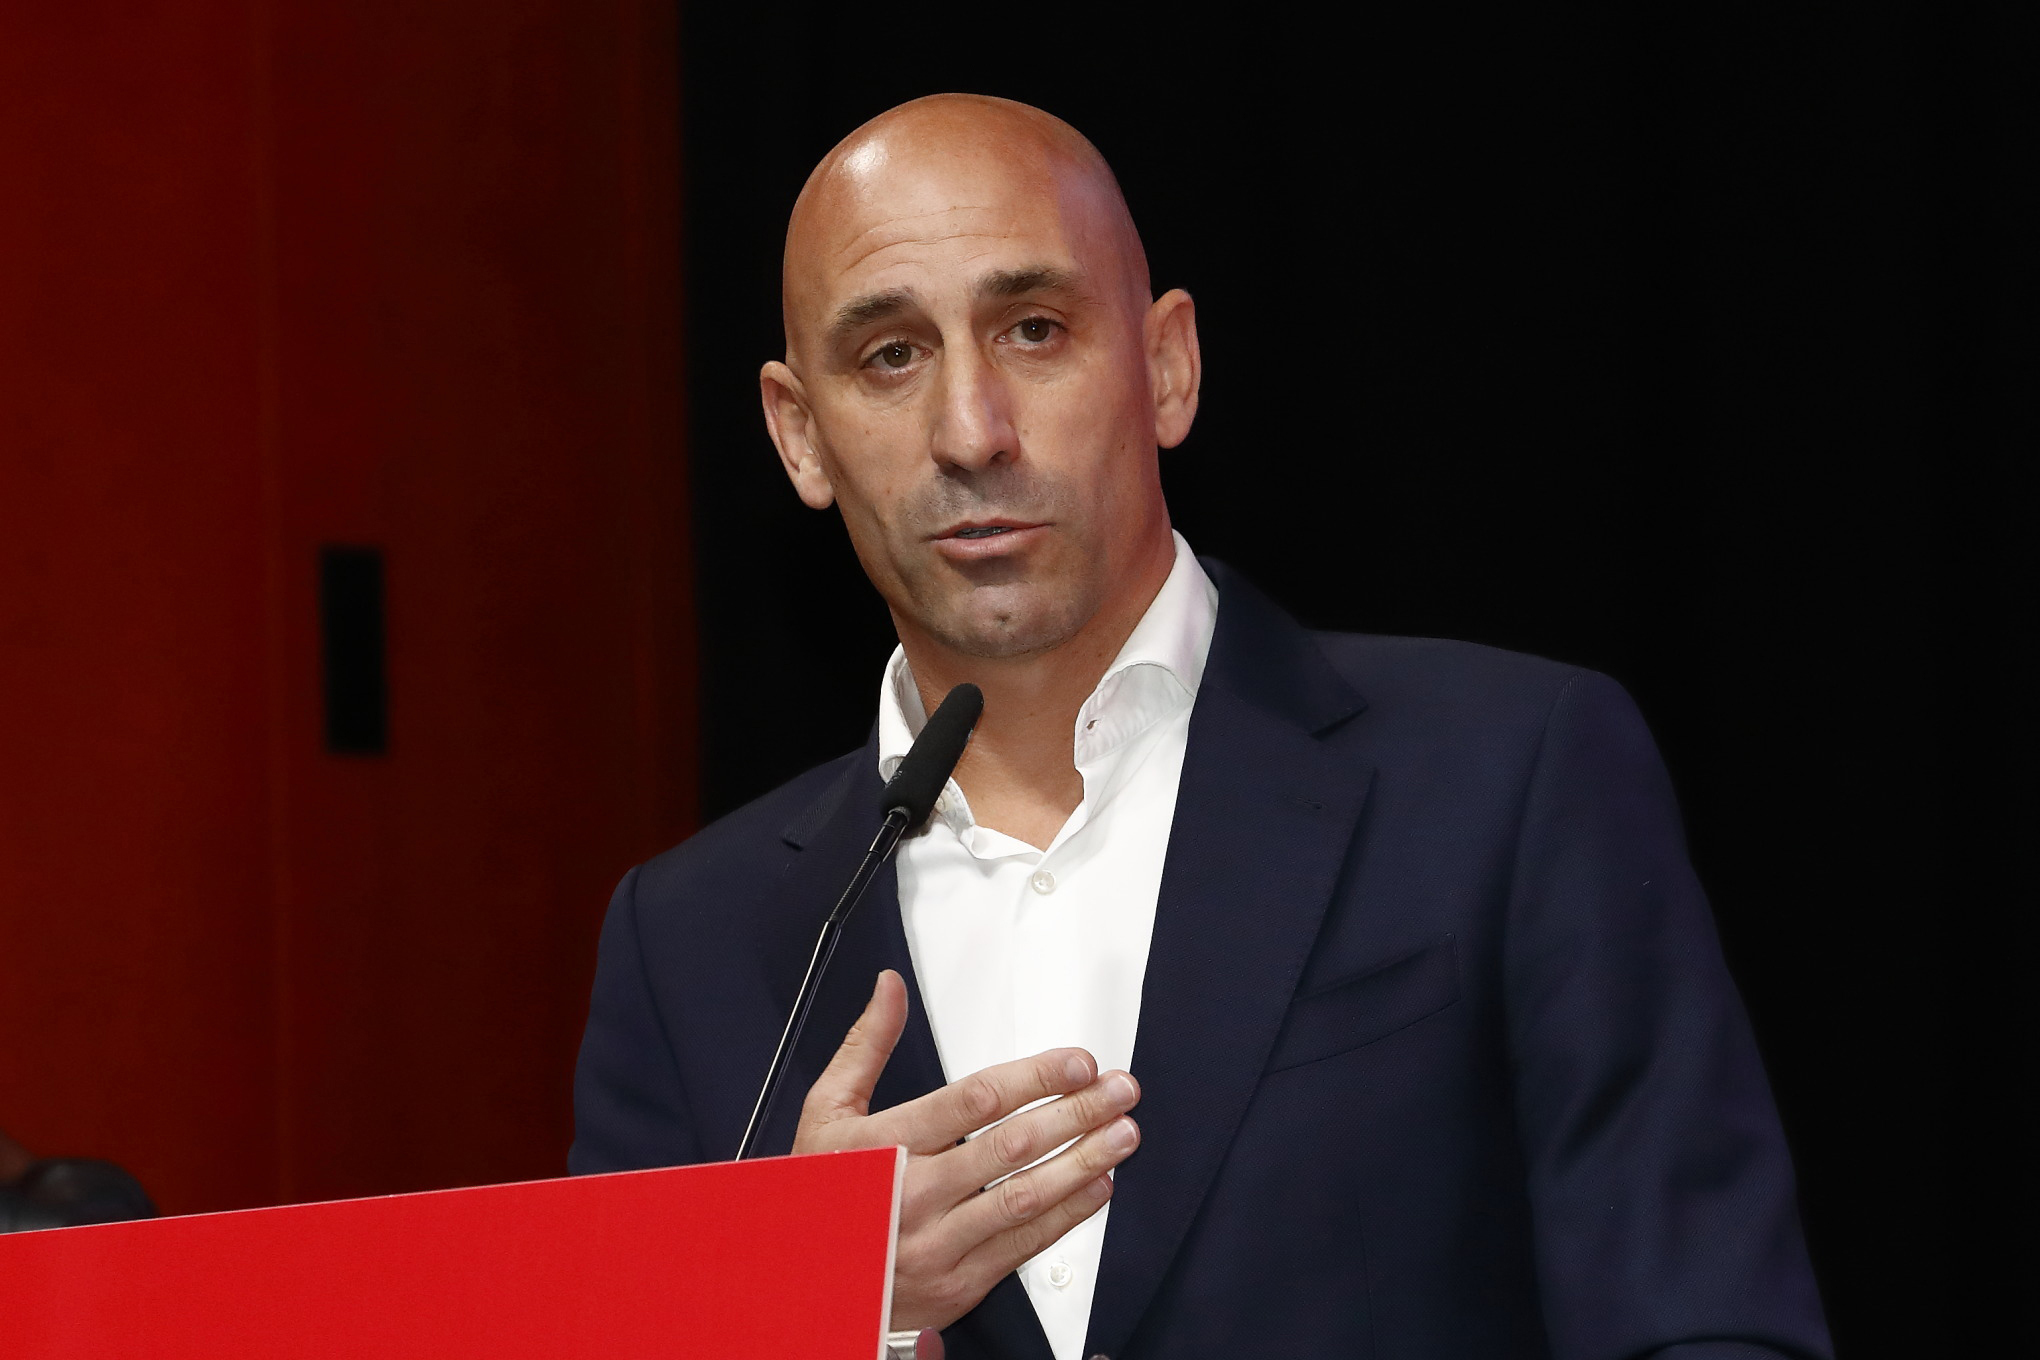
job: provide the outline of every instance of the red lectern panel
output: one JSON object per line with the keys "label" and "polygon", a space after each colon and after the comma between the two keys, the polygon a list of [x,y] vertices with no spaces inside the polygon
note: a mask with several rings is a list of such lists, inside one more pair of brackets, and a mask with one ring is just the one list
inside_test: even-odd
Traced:
{"label": "red lectern panel", "polygon": [[564,1357],[873,1360],[882,1344],[903,1152],[880,1150],[617,1174],[0,1236],[0,1349],[12,1360],[197,1360],[560,1360]]}

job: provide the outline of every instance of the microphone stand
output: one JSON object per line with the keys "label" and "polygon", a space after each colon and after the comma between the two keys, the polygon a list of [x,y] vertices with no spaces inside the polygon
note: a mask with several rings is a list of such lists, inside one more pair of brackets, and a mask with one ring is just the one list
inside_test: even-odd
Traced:
{"label": "microphone stand", "polygon": [[802,1032],[846,922],[881,867],[891,857],[906,832],[926,821],[960,758],[983,708],[983,697],[977,685],[966,683],[954,687],[929,719],[885,789],[879,804],[885,809],[883,821],[865,856],[823,925],[793,1007],[736,1154],[737,1161],[748,1157],[761,1135],[775,1095]]}
{"label": "microphone stand", "polygon": [[909,810],[902,805],[888,809],[881,827],[820,932],[794,1004],[734,1159],[745,1160],[760,1135],[787,1063],[798,1042],[826,970],[840,940],[845,922],[908,828]]}

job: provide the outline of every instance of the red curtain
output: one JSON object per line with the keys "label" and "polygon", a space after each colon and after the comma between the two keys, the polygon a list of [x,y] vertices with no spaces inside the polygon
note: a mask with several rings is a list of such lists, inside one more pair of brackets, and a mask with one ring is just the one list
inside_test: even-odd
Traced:
{"label": "red curtain", "polygon": [[[694,667],[679,403],[677,51],[670,6],[632,0],[73,1],[7,7],[0,22],[0,1125],[37,1153],[112,1157],[133,1169],[167,1212],[181,1212],[560,1174],[570,1132],[569,1083],[603,903],[622,870],[686,832],[695,813]],[[329,542],[379,548],[385,570],[389,745],[383,756],[325,750],[317,551]]]}

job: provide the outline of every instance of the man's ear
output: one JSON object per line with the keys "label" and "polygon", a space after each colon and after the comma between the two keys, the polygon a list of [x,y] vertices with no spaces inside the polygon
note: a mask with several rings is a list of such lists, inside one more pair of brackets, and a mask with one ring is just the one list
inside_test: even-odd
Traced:
{"label": "man's ear", "polygon": [[764,418],[784,469],[804,504],[819,511],[833,504],[834,493],[816,447],[814,424],[800,379],[783,362],[771,361],[761,367],[760,388]]}
{"label": "man's ear", "polygon": [[1201,377],[1201,356],[1196,327],[1194,302],[1187,292],[1174,288],[1151,304],[1144,323],[1144,339],[1156,417],[1156,441],[1161,448],[1174,448],[1186,438],[1196,415]]}

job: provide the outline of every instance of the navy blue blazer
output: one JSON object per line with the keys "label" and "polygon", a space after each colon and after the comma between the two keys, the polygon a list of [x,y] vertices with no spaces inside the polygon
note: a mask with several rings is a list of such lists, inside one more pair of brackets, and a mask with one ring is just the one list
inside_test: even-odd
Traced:
{"label": "navy blue blazer", "polygon": [[[1790,1163],[1759,1059],[1686,851],[1672,791],[1645,725],[1620,686],[1595,673],[1464,643],[1307,632],[1235,574],[1207,561],[1221,595],[1215,637],[1193,716],[1155,921],[1132,1069],[1142,1082],[1142,1146],[1119,1170],[1085,1353],[1148,1360],[1257,1355],[1415,1360],[1704,1360],[1831,1353],[1798,1222]],[[725,1159],[733,1154],[819,925],[876,824],[879,781],[871,745],[802,776],[626,875],[610,908],[576,1083],[576,1174]],[[799,1104],[887,966],[906,976],[913,1013],[873,1102],[881,1109],[938,1088],[944,1079],[915,986],[892,874],[884,874],[851,921],[762,1142],[769,1153],[789,1149]],[[945,1333],[954,1360],[1050,1360],[1046,1342],[1016,1276]]]}

